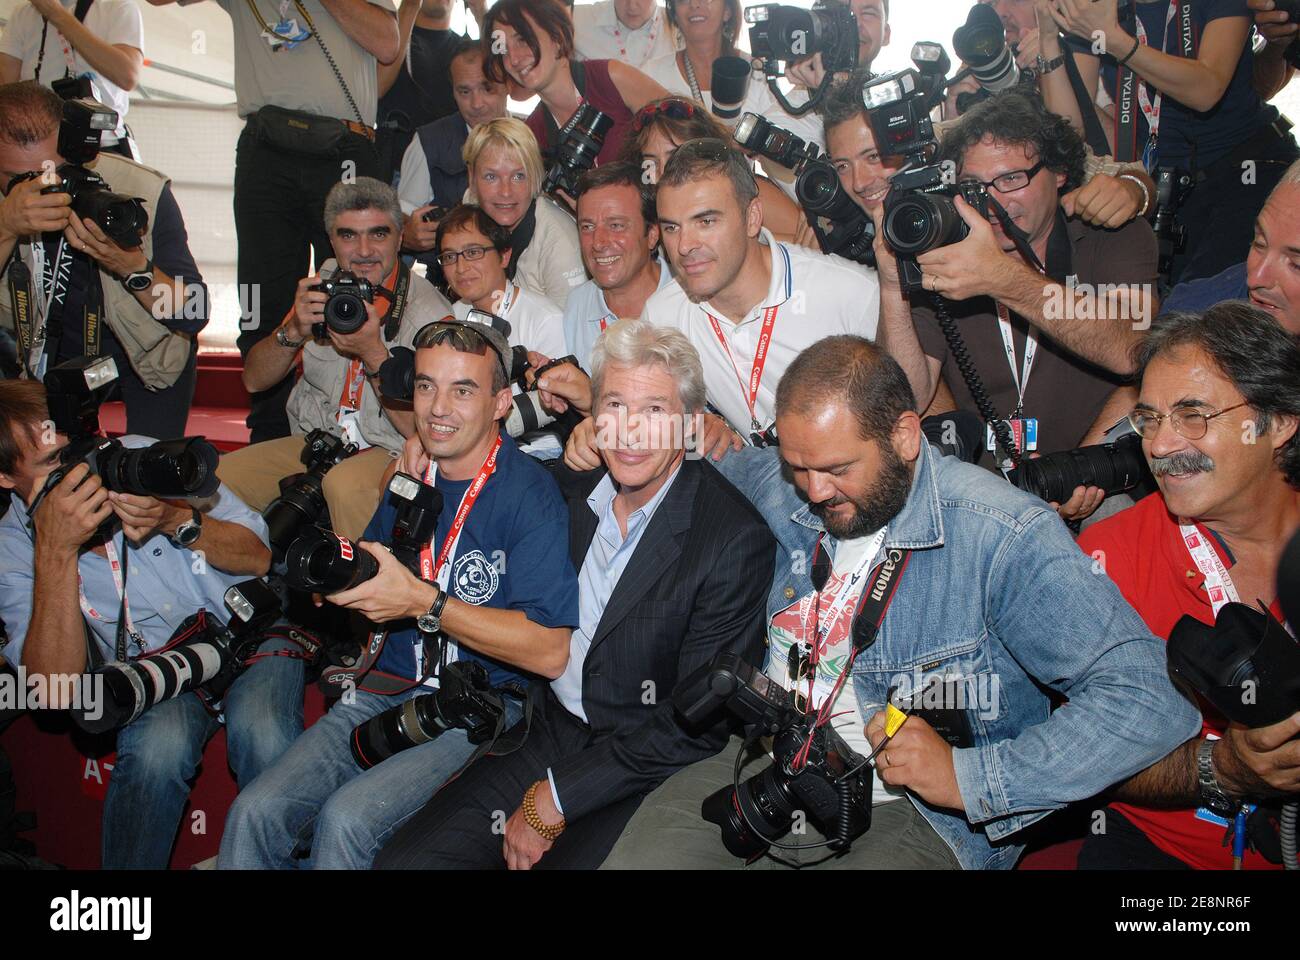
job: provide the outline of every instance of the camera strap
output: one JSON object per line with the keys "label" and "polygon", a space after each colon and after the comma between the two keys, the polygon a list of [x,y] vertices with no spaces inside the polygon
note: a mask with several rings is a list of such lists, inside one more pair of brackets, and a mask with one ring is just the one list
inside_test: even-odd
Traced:
{"label": "camera strap", "polygon": [[[39,82],[44,57],[49,25],[49,19],[42,16],[42,29],[37,63],[35,67],[34,78]],[[64,54],[66,69],[65,75],[70,77],[76,75],[76,66],[73,54],[66,40],[60,32],[56,31]],[[74,15],[77,21],[83,24],[94,0],[77,0],[74,11]]]}
{"label": "camera strap", "polygon": [[28,377],[36,377],[39,358],[34,355],[34,346],[38,354],[44,339],[43,332],[39,334],[39,347],[32,316],[31,273],[20,254],[20,246],[15,244],[8,272],[8,284],[11,308],[14,317],[20,362]]}
{"label": "camera strap", "polygon": [[[474,480],[466,490],[435,561],[432,556],[432,542],[422,545],[420,556],[420,578],[428,582],[438,581],[459,540],[460,535],[471,511],[489,478],[495,471],[498,454],[503,442],[502,435],[498,432],[495,442]],[[436,478],[436,462],[431,460],[426,470],[425,483],[433,486]]]}
{"label": "camera strap", "polygon": [[[128,659],[128,638],[137,646],[137,650],[143,652],[144,639],[132,623],[126,589],[128,569],[128,547],[124,531],[122,537],[122,553],[120,559],[112,537],[107,538],[104,543],[106,557],[120,602],[116,628],[115,653],[117,661],[124,662]],[[102,622],[107,622],[106,618],[90,604],[84,591],[84,582],[78,571],[78,589],[80,606],[86,617]]]}
{"label": "camera strap", "polygon": [[1094,98],[1085,86],[1077,64],[1071,52],[1066,48],[1063,65],[1079,107],[1084,127],[1085,140],[1096,156],[1101,157],[1112,153],[1103,128],[1098,116]]}
{"label": "camera strap", "polygon": [[1217,552],[1210,545],[1205,537],[1195,525],[1182,524],[1179,528],[1185,545],[1194,562],[1204,577],[1204,586],[1216,618],[1224,605],[1231,602],[1236,603],[1240,602],[1238,594],[1227,570]]}
{"label": "camera strap", "polygon": [[[542,152],[550,160],[549,154],[558,149],[563,136],[569,132],[587,101],[585,96],[586,86],[585,63],[575,60],[570,60],[570,72],[573,83],[579,94],[579,103],[573,114],[561,129],[550,110],[545,104],[541,105],[548,143],[542,145]],[[518,259],[516,255],[512,260]]]}
{"label": "camera strap", "polygon": [[523,254],[531,243],[536,229],[536,208],[541,198],[534,198],[524,215],[511,233],[510,238],[511,256],[505,271],[507,278],[513,281]]}

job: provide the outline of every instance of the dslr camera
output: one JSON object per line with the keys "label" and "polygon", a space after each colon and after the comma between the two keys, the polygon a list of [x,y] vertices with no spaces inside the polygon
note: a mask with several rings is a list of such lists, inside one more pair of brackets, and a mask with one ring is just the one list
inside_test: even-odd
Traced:
{"label": "dslr camera", "polygon": [[323,429],[315,429],[307,435],[301,459],[307,469],[302,473],[283,478],[280,482],[281,494],[263,510],[263,518],[267,525],[272,552],[276,563],[281,562],[287,549],[298,537],[305,526],[329,522],[327,506],[323,490],[323,478],[331,468],[355,452],[358,447]]}
{"label": "dslr camera", "polygon": [[1007,42],[1005,28],[992,6],[978,2],[970,11],[966,22],[954,32],[952,40],[954,53],[970,68],[970,72],[980,84],[979,92],[959,94],[957,104],[959,113],[965,112],[971,106],[997,92],[1014,86],[1023,80],[1013,51]]}
{"label": "dslr camera", "polygon": [[[73,720],[85,731],[96,734],[126,726],[157,704],[195,690],[213,712],[231,683],[247,666],[267,632],[283,614],[283,598],[262,579],[251,579],[229,587],[223,598],[230,615],[225,626],[204,608],[185,620],[164,648],[132,661],[107,663],[95,673],[103,679],[104,700],[73,712]],[[313,638],[293,628],[285,634],[303,648],[307,659],[315,658],[320,646]]]}
{"label": "dslr camera", "polygon": [[[71,211],[80,218],[92,220],[114,243],[128,250],[139,247],[148,224],[148,216],[142,200],[113,192],[99,175],[86,167],[99,154],[101,132],[115,130],[118,114],[91,98],[65,100],[58,138],[58,153],[65,161],[53,171],[53,180],[41,189],[42,194],[67,193],[71,198]],[[13,178],[6,189],[11,190],[15,184],[28,180],[48,177],[43,172],[31,171]]]}
{"label": "dslr camera", "polygon": [[875,225],[842,186],[837,173],[815,143],[808,143],[789,131],[772,124],[760,115],[748,112],[743,114],[733,133],[734,139],[744,150],[758,154],[797,173],[795,192],[824,253],[838,255],[874,268],[875,264],[874,249]]}
{"label": "dslr camera", "polygon": [[324,292],[328,298],[323,309],[323,321],[313,324],[312,334],[316,340],[326,339],[328,329],[340,334],[352,334],[361,328],[367,320],[366,304],[373,302],[376,288],[368,281],[346,270],[338,270],[329,278],[310,288],[316,291]]}
{"label": "dslr camera", "polygon": [[701,817],[719,826],[724,845],[731,854],[749,860],[762,854],[789,833],[797,812],[802,810],[827,838],[830,850],[842,853],[871,826],[873,772],[866,760],[854,752],[828,724],[818,724],[816,711],[809,715],[796,707],[794,694],[730,653],[724,653],[682,681],[673,694],[674,707],[689,728],[700,729],[708,725],[722,708],[756,731],[773,736],[773,763],[745,781],[722,788],[702,802]]}
{"label": "dslr camera", "polygon": [[[110,357],[82,357],[53,366],[44,377],[49,412],[56,431],[68,435],[69,442],[60,453],[60,466],[50,473],[32,506],[33,513],[40,502],[79,462],[88,464],[91,474],[98,476],[106,490],[162,498],[209,497],[220,487],[217,475],[218,450],[200,436],[163,440],[142,448],[127,448],[117,439],[104,437],[99,430],[98,410],[118,376],[115,361]],[[114,513],[102,525],[97,535],[102,538],[112,537],[119,525]]]}
{"label": "dslr camera", "polygon": [[821,53],[826,74],[854,70],[858,63],[858,36],[856,19],[848,5],[832,0],[816,0],[809,9],[779,4],[761,4],[745,8],[745,20],[749,27],[750,47],[754,56],[764,61],[764,74],[774,79],[783,75],[781,64],[799,60]]}
{"label": "dslr camera", "polygon": [[990,200],[986,189],[977,182],[956,182],[955,171],[946,165],[930,162],[938,143],[929,114],[932,96],[930,86],[916,69],[907,69],[867,81],[863,88],[863,98],[878,149],[885,154],[907,156],[907,163],[891,180],[891,189],[885,199],[881,231],[898,261],[901,285],[906,292],[921,289],[922,273],[915,259],[919,254],[963,240],[969,231],[952,200],[959,194],[983,215]]}
{"label": "dslr camera", "polygon": [[576,197],[578,181],[583,174],[594,166],[596,158],[603,146],[606,134],[613,124],[614,119],[584,101],[560,133],[553,164],[548,172],[541,189],[543,193],[553,196],[561,190],[571,197]]}

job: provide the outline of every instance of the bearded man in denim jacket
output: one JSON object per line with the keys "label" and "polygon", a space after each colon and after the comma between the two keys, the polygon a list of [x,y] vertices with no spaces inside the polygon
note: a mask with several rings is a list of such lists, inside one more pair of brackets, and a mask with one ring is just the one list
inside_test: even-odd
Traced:
{"label": "bearded man in denim jacket", "polygon": [[[1017,834],[1052,811],[1094,795],[1163,756],[1198,730],[1198,712],[1173,688],[1167,676],[1164,649],[1112,584],[1078,548],[1058,516],[1045,503],[975,466],[939,454],[924,441],[907,378],[894,360],[862,338],[835,335],[807,348],[783,375],[775,400],[779,449],[750,449],[729,455],[719,467],[753,501],[779,539],[781,553],[768,603],[768,678],[784,685],[812,676],[811,710],[834,698],[825,713],[848,744],[864,755],[883,741],[886,697],[943,690],[941,701],[923,694],[920,706],[956,707],[965,716],[950,744],[919,714],[912,714],[876,757],[872,826],[844,855],[828,858],[825,846],[759,857],[748,869],[791,863],[863,868],[1011,868],[1023,849]],[[731,782],[738,738],[717,757],[685,768],[649,795],[606,860],[604,867],[717,867],[745,865],[725,851],[715,826],[698,818],[699,802]],[[873,642],[851,655],[852,618],[877,566],[890,560],[898,567],[896,589]],[[812,577],[819,556],[830,559],[830,575],[817,592]],[[823,838],[810,829],[782,842],[806,845]],[[760,754],[740,774],[747,778],[767,761]],[[840,687],[833,683],[844,669],[851,674]],[[803,666],[816,645],[811,671]]]}

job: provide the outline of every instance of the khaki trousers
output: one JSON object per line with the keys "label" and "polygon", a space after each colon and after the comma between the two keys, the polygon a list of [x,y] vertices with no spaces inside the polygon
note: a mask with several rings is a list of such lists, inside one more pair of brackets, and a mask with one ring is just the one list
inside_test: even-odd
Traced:
{"label": "khaki trousers", "polygon": [[[378,506],[382,495],[382,477],[394,456],[383,447],[373,447],[356,454],[331,468],[325,475],[323,489],[335,532],[352,540],[360,538]],[[279,495],[279,479],[306,470],[301,459],[306,439],[295,436],[260,442],[221,456],[217,470],[220,480],[229,487],[252,509],[262,511]]]}

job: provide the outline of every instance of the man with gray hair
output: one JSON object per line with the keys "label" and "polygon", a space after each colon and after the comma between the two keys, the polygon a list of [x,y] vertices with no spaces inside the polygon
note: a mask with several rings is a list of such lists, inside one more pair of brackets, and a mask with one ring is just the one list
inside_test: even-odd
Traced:
{"label": "man with gray hair", "polygon": [[[337,183],[327,195],[323,218],[336,257],[321,263],[319,274],[299,279],[293,307],[273,334],[255,345],[246,358],[242,382],[251,393],[269,389],[289,374],[302,354],[302,373],[286,403],[293,435],[255,444],[222,457],[218,475],[249,505],[260,511],[279,494],[279,479],[302,470],[303,436],[319,428],[357,445],[360,451],[328,472],[323,487],[335,532],[354,539],[362,533],[379,502],[381,476],[414,428],[410,404],[383,397],[377,373],[394,345],[410,348],[421,327],[452,314],[450,304],[428,281],[412,273],[398,257],[403,218],[394,188],[373,178],[359,177],[352,183]],[[360,295],[364,314],[348,312],[348,290]]]}
{"label": "man with gray hair", "polygon": [[[505,757],[484,757],[444,788],[394,836],[375,861],[379,868],[594,868],[602,862],[644,796],[679,769],[715,754],[727,740],[725,724],[689,733],[675,718],[672,697],[677,684],[724,652],[756,664],[761,661],[763,600],[773,572],[775,542],[756,510],[706,460],[686,457],[704,405],[703,371],[697,353],[683,333],[638,319],[610,325],[594,347],[592,406],[603,465],[594,475],[556,471],[570,510],[570,555],[579,575],[579,626],[572,632],[567,669],[548,688],[537,707],[528,738],[520,750]],[[512,811],[502,838],[492,825],[495,811]]]}
{"label": "man with gray hair", "polygon": [[1215,276],[1189,281],[1176,285],[1162,306],[1162,313],[1203,311],[1218,303],[1229,300],[1246,300],[1272,317],[1291,334],[1300,335],[1300,275],[1295,267],[1300,257],[1300,160],[1292,164],[1272,191],[1256,219],[1253,239],[1243,263],[1234,264]]}

